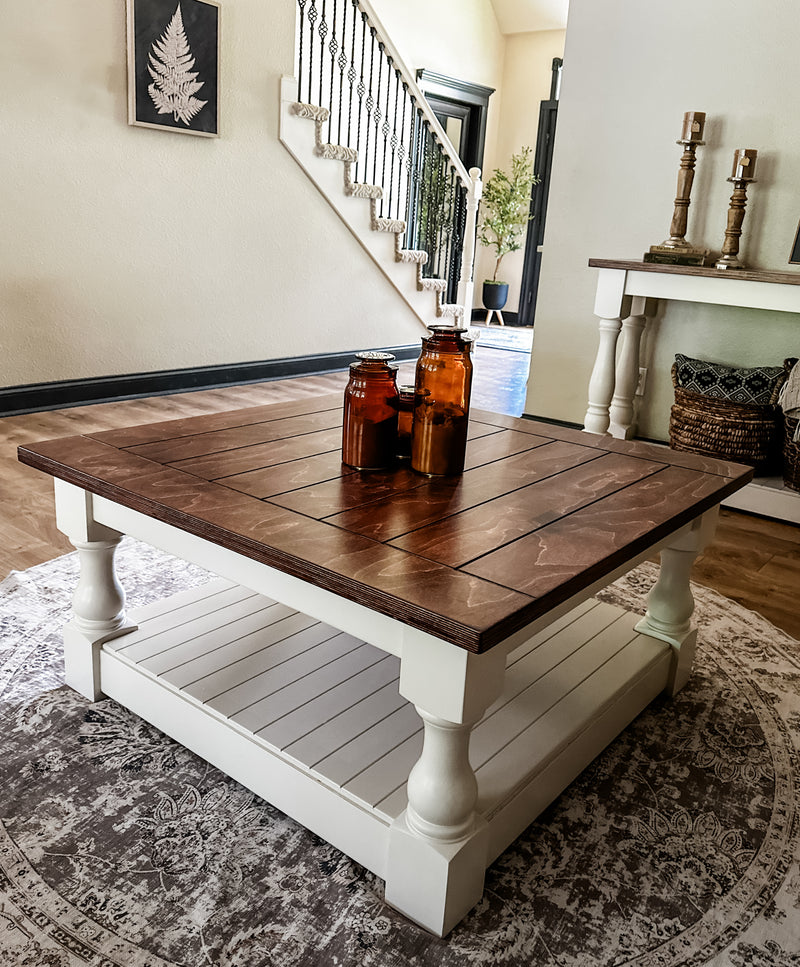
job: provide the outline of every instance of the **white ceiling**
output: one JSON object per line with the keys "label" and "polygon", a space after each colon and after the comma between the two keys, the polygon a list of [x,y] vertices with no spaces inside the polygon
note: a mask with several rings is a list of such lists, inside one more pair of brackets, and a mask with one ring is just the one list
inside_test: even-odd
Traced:
{"label": "white ceiling", "polygon": [[544,30],[565,29],[567,21],[568,0],[491,0],[502,34],[509,34]]}

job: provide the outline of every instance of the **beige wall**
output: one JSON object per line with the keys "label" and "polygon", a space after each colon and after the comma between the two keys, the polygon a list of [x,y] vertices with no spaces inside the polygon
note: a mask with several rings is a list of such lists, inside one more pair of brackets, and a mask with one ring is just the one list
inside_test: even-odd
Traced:
{"label": "beige wall", "polygon": [[[125,1],[4,0],[0,48],[0,129],[2,136],[3,231],[0,235],[0,386],[283,357],[418,341],[421,326],[277,140],[279,77],[293,71],[294,0],[224,0],[222,6],[221,137],[215,140],[127,126]],[[463,17],[464,3],[450,0],[434,5],[377,0],[376,7],[408,63],[498,86],[504,47],[488,0],[468,0],[469,17]],[[415,4],[428,26],[424,31],[408,28]]]}
{"label": "beige wall", "polygon": [[[800,181],[800,101],[787,95],[798,76],[796,5],[790,0],[705,0],[676,0],[660,5],[631,0],[571,0],[564,69],[527,406],[528,413],[582,423],[586,407],[586,390],[596,348],[596,321],[592,315],[597,272],[587,267],[589,257],[637,258],[668,234],[680,155],[676,142],[685,110],[707,111],[706,145],[700,148],[689,216],[688,240],[720,252],[731,187],[728,181],[735,147],[750,147],[759,150],[758,182],[750,187],[740,255],[750,267],[792,271],[786,262],[798,223],[797,185]],[[672,393],[669,371],[675,351],[736,365],[781,363],[785,355],[800,355],[800,316],[672,303],[661,311],[644,345],[649,381],[640,416],[640,434],[665,440]]]}
{"label": "beige wall", "polygon": [[[551,67],[553,58],[563,56],[565,31],[550,30],[508,35],[506,39],[504,68],[500,88],[502,95],[497,119],[497,133],[487,159],[484,179],[489,178],[495,167],[509,172],[511,155],[527,145],[535,150],[541,101],[549,99],[551,83]],[[507,306],[510,311],[517,311],[519,299],[524,253],[521,251],[504,256],[499,275],[510,284]],[[494,249],[479,247],[475,270],[476,290],[476,304],[480,305],[480,285],[483,279],[493,277],[495,258]]]}

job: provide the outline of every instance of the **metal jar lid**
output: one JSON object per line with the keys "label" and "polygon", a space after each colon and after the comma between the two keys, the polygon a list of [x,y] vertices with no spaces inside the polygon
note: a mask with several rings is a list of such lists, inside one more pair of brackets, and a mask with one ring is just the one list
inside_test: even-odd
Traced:
{"label": "metal jar lid", "polygon": [[354,354],[358,360],[370,362],[388,362],[395,359],[395,357],[392,353],[377,351],[361,351]]}

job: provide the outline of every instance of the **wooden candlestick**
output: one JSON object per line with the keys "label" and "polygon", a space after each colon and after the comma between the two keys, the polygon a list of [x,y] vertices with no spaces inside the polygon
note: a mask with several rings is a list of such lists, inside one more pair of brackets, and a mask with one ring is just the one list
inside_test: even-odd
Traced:
{"label": "wooden candlestick", "polygon": [[735,185],[730,201],[721,257],[715,264],[716,269],[742,269],[746,266],[738,259],[739,244],[745,212],[746,200],[746,187],[748,183],[755,180],[750,178],[728,178],[727,180]]}
{"label": "wooden candlestick", "polygon": [[708,252],[692,245],[685,237],[687,229],[688,211],[696,161],[696,146],[706,143],[702,140],[705,112],[687,112],[684,116],[682,136],[676,143],[683,145],[684,150],[680,162],[676,195],[669,237],[659,245],[651,246],[649,252],[644,255],[644,262],[703,265]]}
{"label": "wooden candlestick", "polygon": [[695,153],[697,144],[704,142],[684,141],[678,141],[684,145],[684,151],[681,158],[677,186],[677,193],[674,203],[674,210],[670,227],[670,236],[661,244],[665,247],[671,249],[692,250],[693,246],[685,239],[688,217],[688,210],[696,160]]}

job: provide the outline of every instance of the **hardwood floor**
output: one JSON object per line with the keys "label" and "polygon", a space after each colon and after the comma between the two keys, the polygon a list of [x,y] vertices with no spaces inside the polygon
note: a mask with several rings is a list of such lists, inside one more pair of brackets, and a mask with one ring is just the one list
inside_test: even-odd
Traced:
{"label": "hardwood floor", "polygon": [[[53,512],[51,478],[17,462],[16,446],[33,441],[286,400],[344,389],[346,373],[324,375],[43,412],[0,419],[0,578],[12,570],[22,570],[72,550],[71,544],[56,530]],[[800,639],[800,527],[723,509],[715,541],[697,561],[692,578],[758,612],[795,638]],[[476,355],[476,372],[473,397],[474,405],[519,415],[528,359],[521,353],[479,346]],[[400,366],[400,382],[413,382],[413,363]]]}

